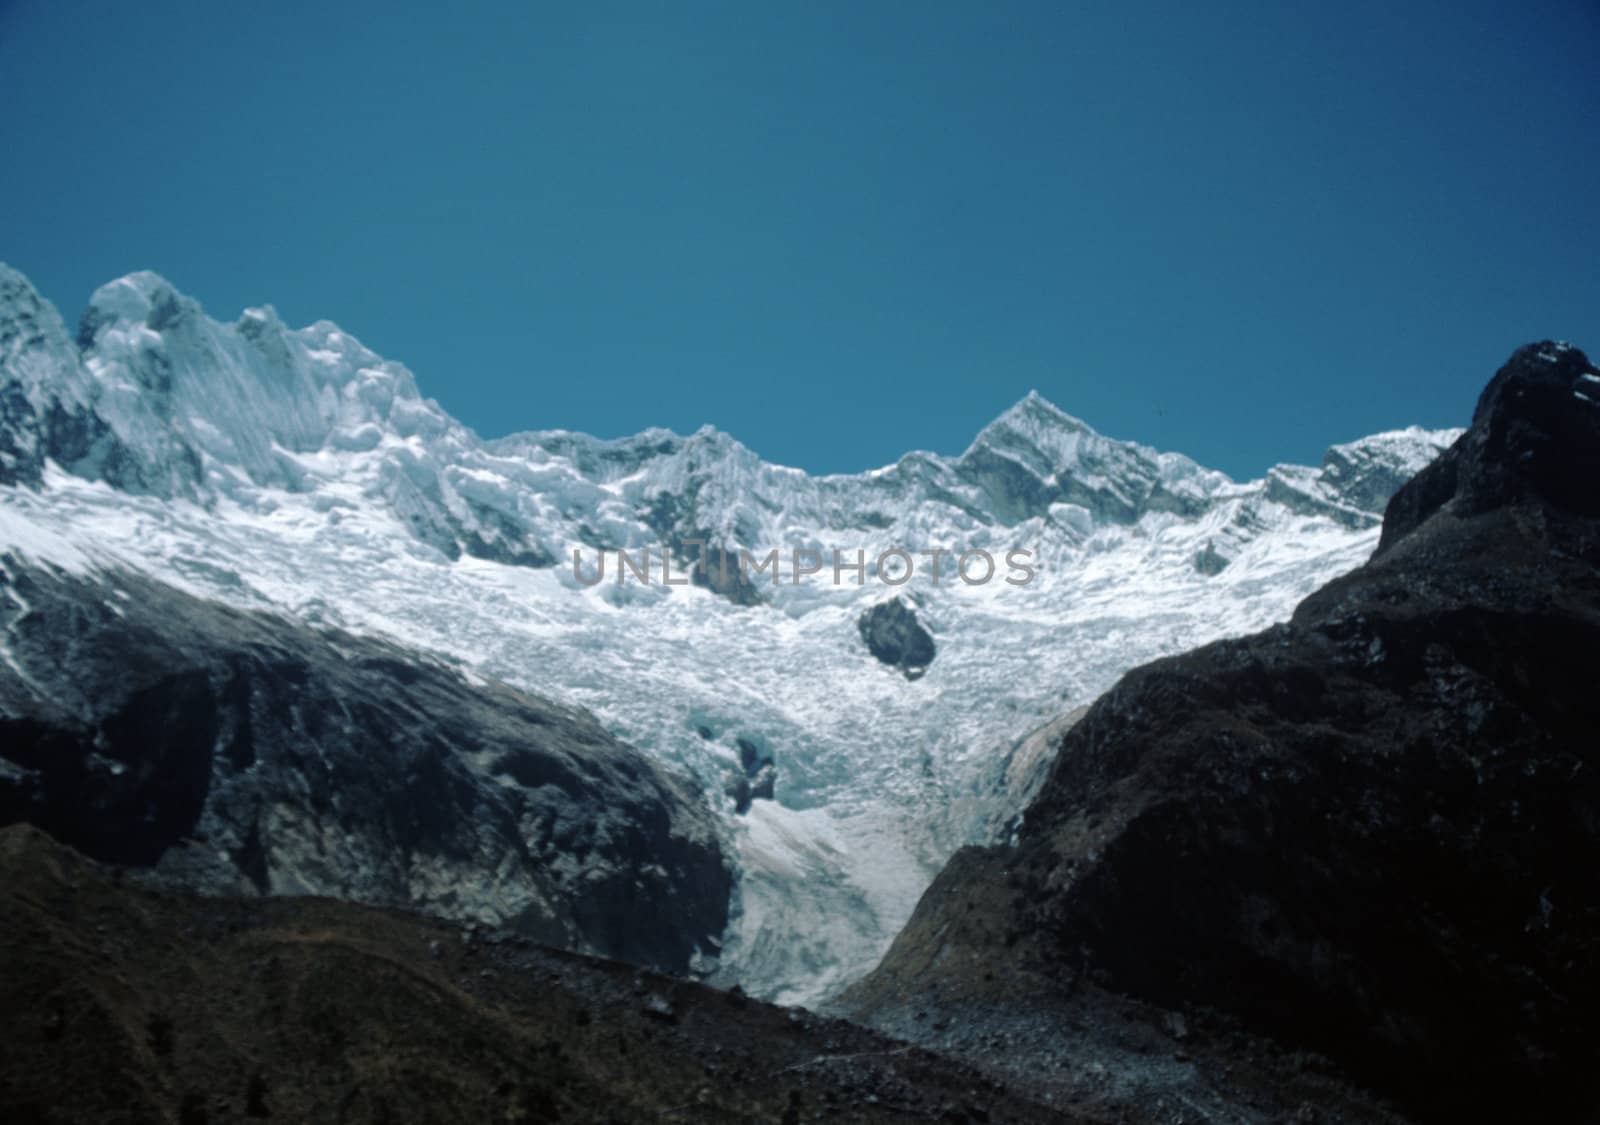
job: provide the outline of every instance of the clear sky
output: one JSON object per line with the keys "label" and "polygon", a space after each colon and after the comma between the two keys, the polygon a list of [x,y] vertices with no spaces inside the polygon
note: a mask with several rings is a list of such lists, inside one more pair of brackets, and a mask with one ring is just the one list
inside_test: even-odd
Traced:
{"label": "clear sky", "polygon": [[0,257],[28,273],[72,322],[96,285],[137,268],[157,269],[222,320],[269,302],[293,325],[327,317],[415,371],[424,391],[485,435],[556,426],[615,436],[659,423],[685,432],[710,421],[773,460],[823,472],[867,469],[915,447],[958,453],[981,425],[1032,388],[1108,433],[1183,452],[1242,477],[1379,428],[1463,423],[1480,386],[1517,343],[1555,335],[1600,352],[1600,13],[1596,0],[1416,0],[1231,3],[967,2],[453,3],[0,0]]}

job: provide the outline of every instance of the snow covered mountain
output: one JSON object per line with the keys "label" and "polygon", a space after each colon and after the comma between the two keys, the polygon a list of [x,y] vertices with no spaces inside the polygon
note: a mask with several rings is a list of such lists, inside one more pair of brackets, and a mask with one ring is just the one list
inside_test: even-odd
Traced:
{"label": "snow covered mountain", "polygon": [[[1242,483],[1184,457],[1105,437],[1033,393],[988,425],[959,458],[916,452],[871,473],[818,477],[770,463],[709,426],[687,437],[659,429],[612,441],[556,429],[483,440],[421,395],[411,374],[324,321],[292,331],[267,307],[220,325],[155,274],[136,273],[98,289],[74,334],[21,275],[0,265],[0,552],[82,575],[121,569],[143,573],[206,599],[387,638],[456,661],[473,673],[591,709],[613,733],[691,777],[717,811],[740,877],[718,975],[785,1002],[811,1001],[862,975],[881,954],[952,849],[1004,829],[1048,758],[1028,736],[1049,718],[1091,700],[1131,666],[1226,635],[1250,633],[1286,617],[1299,598],[1371,554],[1386,499],[1459,432],[1407,429],[1332,447],[1319,467],[1280,466]],[[962,581],[958,553],[1028,551],[1032,582]],[[898,547],[912,553],[918,570],[903,586],[846,569],[835,585],[831,560],[872,560]],[[780,574],[722,575],[695,542],[760,558],[778,549]],[[616,551],[650,552],[649,584],[616,566]],[[694,570],[692,584],[661,582],[661,548],[672,552],[674,581]],[[796,575],[796,553],[825,560],[819,574]],[[603,551],[612,565],[602,582],[587,584]]]}

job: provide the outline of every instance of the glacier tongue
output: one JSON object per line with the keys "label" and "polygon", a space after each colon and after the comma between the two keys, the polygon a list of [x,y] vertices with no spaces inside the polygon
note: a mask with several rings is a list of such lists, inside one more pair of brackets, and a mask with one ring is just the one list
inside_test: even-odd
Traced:
{"label": "glacier tongue", "polygon": [[[708,428],[686,437],[658,429],[611,442],[555,429],[483,441],[418,392],[412,375],[325,322],[291,331],[267,308],[220,325],[154,274],[135,274],[98,290],[74,340],[20,274],[0,268],[0,547],[68,567],[128,565],[206,597],[376,633],[458,659],[478,673],[588,707],[621,737],[691,774],[721,814],[741,866],[735,921],[717,974],[784,1002],[811,1002],[871,968],[948,852],[1012,813],[994,768],[1032,729],[1095,696],[1131,665],[1285,618],[1299,598],[1371,553],[1387,495],[1455,437],[1455,432],[1397,431],[1332,448],[1320,467],[1277,466],[1261,481],[1235,482],[1184,457],[1108,438],[1032,394],[985,429],[958,459],[917,452],[873,473],[817,477],[765,462],[732,438]],[[578,549],[591,569],[599,549],[681,548],[676,574],[690,564],[690,538],[735,548],[879,553],[892,548],[1030,549],[1038,578],[1026,585],[961,583],[949,558],[937,585],[925,564],[901,592],[933,639],[937,655],[916,680],[872,658],[856,625],[863,611],[896,592],[878,583],[833,586],[829,572],[797,585],[758,578],[745,604],[698,585],[652,584],[578,583],[569,561]],[[775,789],[739,813],[729,782],[770,762]]]}

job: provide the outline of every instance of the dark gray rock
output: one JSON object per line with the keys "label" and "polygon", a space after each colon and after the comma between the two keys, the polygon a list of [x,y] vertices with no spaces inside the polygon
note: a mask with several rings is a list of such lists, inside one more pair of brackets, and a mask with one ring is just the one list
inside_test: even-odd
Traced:
{"label": "dark gray rock", "polygon": [[1378,554],[1386,552],[1441,510],[1461,518],[1520,504],[1552,507],[1561,512],[1592,518],[1600,515],[1600,380],[1582,351],[1548,341],[1522,347],[1486,387],[1475,409],[1472,425],[1462,438],[1392,498],[1387,509]]}
{"label": "dark gray rock", "polygon": [[741,562],[740,550],[697,523],[696,503],[702,482],[693,481],[684,496],[666,492],[657,493],[638,513],[645,523],[661,537],[662,546],[673,555],[678,567],[686,571],[692,584],[721,596],[738,605],[753,606],[766,604],[755,581],[749,576]]}
{"label": "dark gray rock", "polygon": [[[739,605],[754,606],[767,604],[755,582],[747,575],[738,550],[715,543],[708,538],[705,553],[689,555],[689,578],[694,585],[707,589]],[[704,538],[709,533],[702,532]]]}
{"label": "dark gray rock", "polygon": [[1220,574],[1228,565],[1231,560],[1218,551],[1213,541],[1208,541],[1205,547],[1195,555],[1194,565],[1197,572],[1208,577]]}
{"label": "dark gray rock", "polygon": [[936,647],[932,636],[919,620],[914,610],[901,597],[897,596],[866,609],[858,619],[858,630],[872,655],[881,662],[899,670],[909,679],[919,679],[936,656]]}
{"label": "dark gray rock", "polygon": [[776,774],[776,763],[770,750],[749,739],[741,737],[735,740],[740,756],[740,770],[729,777],[725,792],[735,803],[736,811],[742,815],[748,812],[753,801],[759,799],[770,800],[775,798]]}

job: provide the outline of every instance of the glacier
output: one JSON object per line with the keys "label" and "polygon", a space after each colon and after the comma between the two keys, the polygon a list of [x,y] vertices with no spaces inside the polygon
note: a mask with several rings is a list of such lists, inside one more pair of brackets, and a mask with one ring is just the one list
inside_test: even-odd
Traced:
{"label": "glacier", "polygon": [[[1330,447],[1319,466],[1276,466],[1243,483],[1179,455],[1108,437],[1032,393],[981,430],[959,457],[916,451],[870,473],[818,476],[769,462],[710,426],[685,436],[658,428],[612,441],[554,428],[484,440],[421,394],[413,374],[325,321],[291,330],[267,307],[222,324],[156,274],[136,273],[97,289],[74,332],[19,272],[0,265],[0,552],[78,573],[132,569],[207,599],[386,638],[449,660],[468,672],[588,708],[615,734],[691,778],[715,811],[738,870],[732,922],[720,958],[701,967],[708,976],[783,1003],[815,1003],[871,969],[952,850],[1008,832],[1024,788],[1049,767],[1045,724],[1093,699],[1130,666],[1284,620],[1301,597],[1371,555],[1386,499],[1460,433],[1404,428]],[[892,548],[1029,549],[1038,577],[1026,585],[961,583],[952,557],[903,586],[833,584],[829,575],[729,587],[577,581],[572,553],[670,548],[688,568],[695,540],[733,549],[879,554]],[[934,641],[935,656],[915,678],[874,658],[857,627],[864,610],[898,596]],[[755,761],[771,763],[771,799],[737,800],[730,783]]]}

